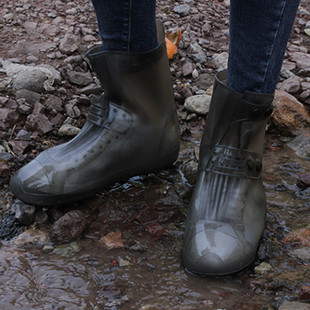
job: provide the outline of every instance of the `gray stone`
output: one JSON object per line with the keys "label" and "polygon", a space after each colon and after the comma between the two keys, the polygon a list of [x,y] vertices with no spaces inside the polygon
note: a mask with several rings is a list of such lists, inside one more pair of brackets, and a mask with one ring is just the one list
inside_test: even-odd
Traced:
{"label": "gray stone", "polygon": [[291,55],[290,60],[296,62],[297,66],[301,69],[303,69],[310,68],[310,54],[309,54],[302,52],[295,52]]}
{"label": "gray stone", "polygon": [[78,41],[76,37],[71,33],[67,33],[64,37],[60,42],[59,49],[62,53],[69,55],[73,53],[77,50],[78,50],[78,45],[75,43]]}
{"label": "gray stone", "polygon": [[0,64],[2,64],[3,68],[6,73],[8,77],[12,78],[13,82],[13,87],[15,90],[26,89],[36,92],[40,92],[45,90],[50,91],[54,90],[53,86],[55,82],[60,83],[61,79],[60,73],[54,68],[52,66],[46,65],[33,66],[29,65],[27,66],[9,62],[10,61],[3,61],[2,62],[0,58]]}
{"label": "gray stone", "polygon": [[[6,152],[6,148],[2,145],[0,145],[0,153],[5,153]],[[1,159],[1,158],[0,157],[0,159]]]}
{"label": "gray stone", "polygon": [[59,128],[58,133],[59,136],[66,136],[71,137],[75,136],[80,132],[80,128],[74,126],[69,124],[64,124]]}
{"label": "gray stone", "polygon": [[102,88],[98,85],[94,83],[91,83],[91,84],[82,88],[77,90],[77,93],[80,94],[90,95],[91,94],[97,94],[101,92],[102,92]]}
{"label": "gray stone", "polygon": [[173,11],[181,16],[185,16],[189,15],[190,10],[190,6],[187,4],[181,4],[183,5],[178,5],[174,7]]}
{"label": "gray stone", "polygon": [[301,248],[295,249],[289,252],[289,255],[296,257],[304,261],[305,262],[310,262],[310,247],[303,247]]}
{"label": "gray stone", "polygon": [[58,242],[69,242],[81,236],[87,226],[87,215],[85,211],[79,210],[72,210],[64,215],[54,223],[51,229],[51,235],[52,239]]}
{"label": "gray stone", "polygon": [[40,132],[44,134],[53,130],[53,128],[52,124],[47,117],[43,114],[41,112],[44,108],[42,104],[38,103],[36,103],[33,110],[32,114],[28,115],[25,125],[28,130],[34,130]]}
{"label": "gray stone", "polygon": [[188,111],[203,115],[205,115],[208,113],[211,101],[211,96],[207,95],[197,95],[193,96],[186,98],[184,105],[184,106]]}
{"label": "gray stone", "polygon": [[182,68],[182,72],[183,76],[187,76],[192,74],[193,70],[193,66],[192,63],[188,62],[184,64]]}
{"label": "gray stone", "polygon": [[304,133],[302,133],[297,136],[287,144],[290,148],[294,150],[297,155],[301,157],[309,160],[310,158],[310,133],[306,132]]}
{"label": "gray stone", "polygon": [[46,100],[44,104],[46,107],[47,108],[51,110],[54,109],[59,112],[62,112],[64,109],[62,101],[62,99],[58,97],[53,95],[49,95],[49,96]]}
{"label": "gray stone", "polygon": [[35,103],[40,101],[41,97],[41,96],[39,93],[31,91],[27,89],[21,89],[16,92],[16,99],[24,98],[28,104],[29,103],[32,106],[34,106]]}
{"label": "gray stone", "polygon": [[69,81],[74,84],[81,86],[86,86],[92,83],[94,81],[90,72],[81,72],[73,71],[69,71],[67,72],[69,79]]}
{"label": "gray stone", "polygon": [[215,54],[212,56],[212,60],[217,70],[217,71],[221,71],[225,69],[227,69],[228,58],[228,54],[227,52],[223,52],[224,53],[217,54]]}
{"label": "gray stone", "polygon": [[192,72],[192,77],[193,79],[197,79],[199,77],[199,73],[197,69],[194,69]]}
{"label": "gray stone", "polygon": [[185,177],[189,183],[189,184],[194,185],[196,181],[197,172],[198,168],[198,163],[195,161],[190,161],[185,163],[184,163],[181,168],[182,171]]}
{"label": "gray stone", "polygon": [[25,231],[21,234],[14,240],[14,244],[17,246],[21,247],[28,246],[35,246],[42,247],[50,242],[48,233],[41,230],[36,230],[30,229]]}
{"label": "gray stone", "polygon": [[262,263],[254,268],[255,273],[258,274],[267,274],[272,268],[273,267],[269,264],[265,262],[262,262]]}
{"label": "gray stone", "polygon": [[26,204],[23,202],[18,200],[13,204],[13,208],[15,209],[15,218],[22,224],[27,226],[33,223],[34,216],[36,209],[36,207],[31,205]]}
{"label": "gray stone", "polygon": [[299,77],[295,75],[293,75],[280,84],[278,88],[285,91],[289,93],[295,93],[299,91],[301,87],[301,83],[302,79]]}
{"label": "gray stone", "polygon": [[278,310],[310,310],[310,304],[303,303],[294,301],[295,302],[290,302],[282,304],[279,308]]}

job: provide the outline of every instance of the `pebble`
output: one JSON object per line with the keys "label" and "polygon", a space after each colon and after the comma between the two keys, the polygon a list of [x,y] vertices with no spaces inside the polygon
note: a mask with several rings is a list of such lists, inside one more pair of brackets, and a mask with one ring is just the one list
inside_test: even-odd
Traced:
{"label": "pebble", "polygon": [[73,53],[78,50],[78,46],[76,43],[78,40],[75,35],[74,35],[71,33],[66,33],[66,34],[63,39],[60,40],[59,50],[63,53],[67,55],[71,55]]}
{"label": "pebble", "polygon": [[215,54],[212,56],[212,60],[217,70],[217,71],[221,71],[225,69],[227,69],[228,59],[228,54],[227,52],[223,52],[219,54]]}
{"label": "pebble", "polygon": [[49,236],[47,232],[41,230],[37,230],[29,229],[20,234],[14,241],[14,245],[21,247],[26,246],[33,246],[42,247],[47,244],[49,243]]}
{"label": "pebble", "polygon": [[52,225],[51,232],[51,236],[52,240],[59,242],[69,242],[81,236],[87,226],[87,220],[88,216],[87,213],[81,210],[73,210],[68,212],[60,218]]}
{"label": "pebble", "polygon": [[260,275],[267,274],[271,269],[272,271],[272,266],[269,264],[265,262],[262,262],[262,263],[254,268],[255,273],[258,274],[262,274]]}
{"label": "pebble", "polygon": [[192,77],[193,79],[197,79],[199,77],[199,73],[197,69],[194,69],[192,73]]}
{"label": "pebble", "polygon": [[187,76],[192,74],[193,70],[193,66],[192,63],[188,62],[184,64],[182,68],[182,72],[183,76]]}
{"label": "pebble", "polygon": [[25,203],[19,200],[17,200],[13,205],[14,210],[15,208],[15,218],[22,224],[27,226],[33,223],[34,216],[36,209],[36,207],[32,205],[25,204]]}
{"label": "pebble", "polygon": [[308,159],[309,161],[310,157],[310,133],[307,131],[303,133],[301,133],[288,143],[287,146],[294,150],[296,154],[297,155],[302,158]]}
{"label": "pebble", "polygon": [[47,108],[51,110],[54,109],[59,112],[62,112],[64,110],[62,100],[60,97],[53,95],[49,95],[49,97],[45,100],[44,104]]}
{"label": "pebble", "polygon": [[34,106],[35,103],[40,102],[41,96],[39,93],[32,91],[31,91],[27,89],[21,89],[16,92],[16,99],[21,99],[21,98],[25,99],[27,103],[28,103],[32,106]]}
{"label": "pebble", "polygon": [[296,184],[299,188],[304,189],[308,188],[309,186],[310,188],[310,174],[309,172],[301,175],[300,175],[298,179]]}
{"label": "pebble", "polygon": [[310,247],[304,247],[296,249],[295,249],[289,252],[289,255],[296,257],[306,262],[310,263]]}
{"label": "pebble", "polygon": [[80,131],[80,128],[74,126],[70,124],[64,124],[59,128],[58,133],[59,136],[64,136],[73,137],[77,135]]}
{"label": "pebble", "polygon": [[301,289],[299,293],[299,299],[301,300],[305,300],[310,301],[310,286],[304,286],[302,287],[301,288]]}
{"label": "pebble", "polygon": [[80,252],[82,248],[80,244],[76,242],[71,242],[71,243],[63,245],[57,246],[58,247],[54,248],[53,253],[57,254],[63,257],[69,258]]}
{"label": "pebble", "polygon": [[104,245],[107,249],[123,248],[124,247],[124,243],[122,239],[122,235],[120,231],[114,231],[109,233],[100,239],[99,242]]}
{"label": "pebble", "polygon": [[174,7],[173,11],[181,16],[185,16],[189,15],[190,10],[190,6],[187,4],[180,4],[182,5],[178,5]]}
{"label": "pebble", "polygon": [[186,98],[184,105],[184,106],[188,111],[203,115],[205,115],[208,113],[211,101],[211,96],[207,95],[197,95],[193,96]]}
{"label": "pebble", "polygon": [[294,136],[300,131],[310,126],[310,117],[307,112],[304,105],[298,101],[295,97],[282,90],[276,90],[274,99],[273,104],[274,108],[273,112],[271,116],[271,126],[277,130],[281,134],[285,136]]}
{"label": "pebble", "polygon": [[278,88],[289,93],[297,93],[301,88],[301,83],[302,79],[299,77],[295,75],[293,75],[287,79],[278,86]]}
{"label": "pebble", "polygon": [[290,302],[282,304],[279,308],[278,310],[310,310],[310,304],[307,304],[299,302],[293,301],[295,302]]}
{"label": "pebble", "polygon": [[68,71],[67,73],[70,82],[79,86],[86,86],[92,83],[94,81],[90,72],[82,72],[72,71]]}
{"label": "pebble", "polygon": [[189,184],[194,185],[196,181],[197,172],[198,168],[198,163],[195,161],[189,161],[182,165],[181,169],[185,177],[189,183]]}

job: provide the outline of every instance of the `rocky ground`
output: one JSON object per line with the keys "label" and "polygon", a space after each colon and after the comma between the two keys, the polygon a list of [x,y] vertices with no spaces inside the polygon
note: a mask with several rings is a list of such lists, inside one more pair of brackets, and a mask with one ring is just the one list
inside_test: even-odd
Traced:
{"label": "rocky ground", "polygon": [[[56,244],[88,238],[108,247],[144,251],[134,241],[140,240],[141,234],[147,234],[147,240],[154,244],[181,237],[186,208],[195,179],[200,139],[211,97],[214,74],[227,66],[228,36],[228,13],[229,1],[178,1],[166,0],[158,1],[158,17],[171,33],[181,28],[182,38],[178,46],[178,52],[170,62],[174,90],[181,129],[182,146],[179,158],[171,170],[153,175],[143,176],[141,180],[132,180],[128,189],[121,185],[116,186],[111,193],[107,190],[93,199],[61,208],[41,209],[27,205],[15,199],[8,187],[10,176],[18,169],[46,148],[67,141],[78,133],[86,119],[92,95],[103,92],[97,79],[90,71],[82,56],[89,47],[99,42],[95,17],[90,1],[59,1],[18,0],[1,4],[0,29],[0,179],[1,187],[0,208],[1,212],[0,237],[6,245],[22,246],[31,244],[53,250]],[[297,18],[289,42],[274,103],[275,107],[268,126],[267,149],[264,181],[269,193],[268,202],[271,208],[267,230],[255,267],[244,275],[239,275],[238,281],[245,282],[249,291],[262,296],[273,295],[272,309],[309,309],[310,291],[309,275],[310,247],[309,209],[310,203],[310,129],[310,0],[302,0]],[[286,230],[276,224],[277,218],[286,219],[287,212],[295,215],[296,210],[290,208],[280,209],[275,193],[292,191],[292,205],[302,206],[295,218],[302,218]],[[282,275],[288,270],[278,264],[282,253],[274,243],[288,246],[287,251],[295,251],[285,263],[292,267],[287,280]],[[214,309],[221,304],[209,299],[203,301],[203,309]],[[158,189],[159,196],[147,194],[146,187]],[[240,306],[223,304],[228,309],[247,309]],[[115,259],[114,266],[126,264],[126,260]],[[166,198],[164,187],[173,188]],[[271,242],[275,248],[276,255],[270,254]],[[156,306],[145,308],[140,304],[138,309],[157,309]],[[279,171],[272,166],[274,162],[279,162]],[[140,203],[134,203],[140,196],[144,193]],[[126,207],[119,208],[120,200]],[[98,309],[113,309],[109,306]],[[140,222],[139,230],[135,225]]]}

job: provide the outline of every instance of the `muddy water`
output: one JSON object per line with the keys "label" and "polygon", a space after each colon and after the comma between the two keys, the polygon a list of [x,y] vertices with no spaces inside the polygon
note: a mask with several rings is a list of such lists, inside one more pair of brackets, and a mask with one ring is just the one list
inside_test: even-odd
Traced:
{"label": "muddy water", "polygon": [[[120,184],[85,203],[96,208],[97,218],[81,240],[65,245],[51,244],[43,248],[18,248],[13,245],[13,241],[3,241],[0,250],[0,309],[154,309],[272,309],[282,290],[289,295],[295,295],[304,280],[281,280],[281,274],[299,271],[309,272],[302,263],[288,255],[291,245],[284,245],[279,242],[287,233],[298,228],[306,227],[309,223],[309,209],[310,199],[301,196],[296,185],[296,180],[301,173],[310,170],[308,162],[295,156],[293,152],[275,139],[269,138],[265,159],[264,183],[267,190],[268,206],[267,225],[257,264],[264,260],[269,262],[280,279],[279,286],[271,285],[272,280],[267,277],[257,278],[253,271],[254,264],[248,270],[233,276],[213,278],[198,278],[183,272],[180,253],[186,210],[192,187],[184,181],[183,174],[176,168],[145,176],[133,178],[125,184]],[[104,234],[120,229],[124,243],[124,248],[108,250],[98,241]],[[180,157],[194,157],[195,152],[189,153],[185,148]],[[193,151],[197,142],[191,142]]]}

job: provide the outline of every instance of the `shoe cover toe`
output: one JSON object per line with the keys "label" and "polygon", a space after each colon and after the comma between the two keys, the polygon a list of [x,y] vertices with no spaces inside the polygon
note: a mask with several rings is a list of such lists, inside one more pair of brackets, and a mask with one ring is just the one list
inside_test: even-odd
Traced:
{"label": "shoe cover toe", "polygon": [[27,193],[44,193],[48,192],[49,181],[47,175],[48,171],[48,167],[43,167],[37,160],[33,160],[21,169],[11,178],[10,182],[10,186],[12,191],[17,197],[22,199]]}
{"label": "shoe cover toe", "polygon": [[237,237],[221,231],[207,230],[198,232],[188,241],[183,252],[183,262],[188,271],[202,275],[222,275],[236,272],[246,267],[252,260],[252,256],[246,247],[240,241]]}

